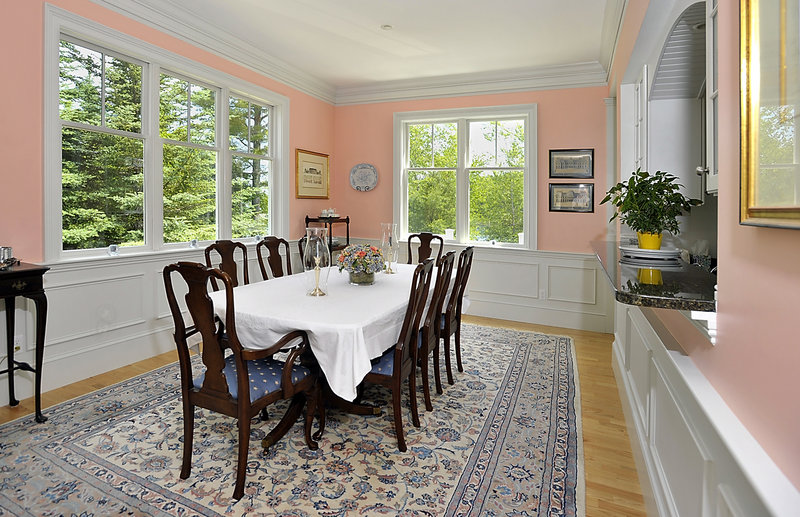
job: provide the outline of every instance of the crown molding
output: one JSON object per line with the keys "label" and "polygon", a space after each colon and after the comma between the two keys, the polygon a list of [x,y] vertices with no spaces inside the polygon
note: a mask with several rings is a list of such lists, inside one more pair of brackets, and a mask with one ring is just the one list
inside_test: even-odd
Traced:
{"label": "crown molding", "polygon": [[459,96],[495,94],[534,90],[602,86],[607,84],[607,72],[599,62],[590,62],[571,65],[561,65],[498,73],[464,74],[420,79],[391,81],[377,83],[370,85],[336,89],[336,105],[344,105]]}
{"label": "crown molding", "polygon": [[260,51],[242,41],[237,35],[224,31],[175,5],[169,0],[161,0],[157,7],[139,0],[89,0],[96,4],[153,28],[199,48],[312,96],[329,103],[335,103],[335,88],[321,80],[275,57]]}

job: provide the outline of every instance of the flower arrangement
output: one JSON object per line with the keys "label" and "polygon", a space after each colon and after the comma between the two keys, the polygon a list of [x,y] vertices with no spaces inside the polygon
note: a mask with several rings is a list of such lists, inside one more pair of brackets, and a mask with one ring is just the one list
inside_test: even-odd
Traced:
{"label": "flower arrangement", "polygon": [[382,271],[385,266],[384,258],[380,249],[374,246],[365,244],[351,244],[344,248],[338,258],[338,265],[339,271],[345,270],[355,273],[374,273]]}

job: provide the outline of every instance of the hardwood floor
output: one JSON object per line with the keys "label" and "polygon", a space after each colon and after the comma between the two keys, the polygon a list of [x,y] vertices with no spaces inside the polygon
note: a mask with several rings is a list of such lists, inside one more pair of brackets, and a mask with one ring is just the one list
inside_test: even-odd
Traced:
{"label": "hardwood floor", "polygon": [[[470,316],[465,316],[464,321],[477,324],[569,336],[574,339],[580,386],[586,493],[586,517],[646,516],[646,512],[611,363],[611,349],[613,335]],[[175,351],[164,354],[42,394],[42,407],[45,408],[138,375],[177,360]],[[33,413],[34,398],[24,399],[17,407],[0,407],[0,424]]]}

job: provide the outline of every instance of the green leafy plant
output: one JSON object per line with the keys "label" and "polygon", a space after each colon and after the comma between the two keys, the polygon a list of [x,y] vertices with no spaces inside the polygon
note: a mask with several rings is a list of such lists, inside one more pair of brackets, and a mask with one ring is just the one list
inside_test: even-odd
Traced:
{"label": "green leafy plant", "polygon": [[638,169],[628,181],[616,184],[609,190],[600,204],[609,202],[617,208],[609,222],[617,218],[633,230],[639,232],[657,234],[668,231],[676,236],[680,231],[677,217],[700,204],[700,200],[686,197],[680,191],[680,184],[677,177],[666,172],[657,171],[653,174]]}

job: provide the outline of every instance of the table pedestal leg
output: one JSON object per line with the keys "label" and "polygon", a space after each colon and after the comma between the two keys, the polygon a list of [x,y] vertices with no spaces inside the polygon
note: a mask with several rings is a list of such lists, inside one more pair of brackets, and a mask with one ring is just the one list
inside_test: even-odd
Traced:
{"label": "table pedestal leg", "polygon": [[382,415],[382,408],[377,406],[366,404],[356,401],[349,401],[337,395],[330,389],[329,385],[325,381],[323,397],[325,401],[331,404],[331,406],[344,412],[356,415],[373,416]]}

